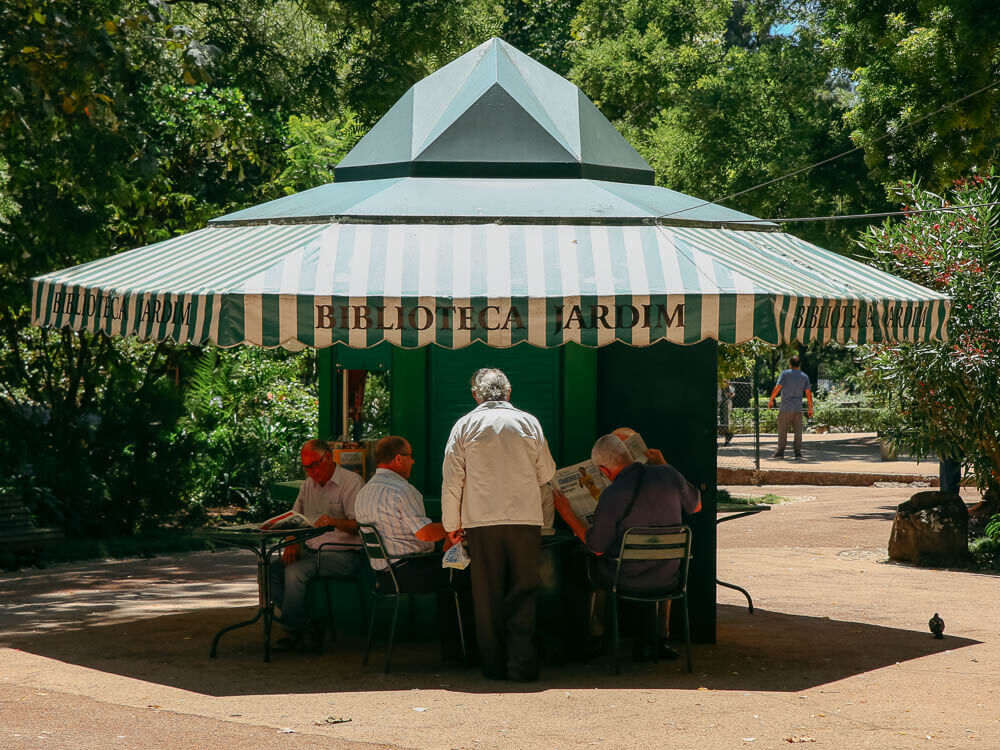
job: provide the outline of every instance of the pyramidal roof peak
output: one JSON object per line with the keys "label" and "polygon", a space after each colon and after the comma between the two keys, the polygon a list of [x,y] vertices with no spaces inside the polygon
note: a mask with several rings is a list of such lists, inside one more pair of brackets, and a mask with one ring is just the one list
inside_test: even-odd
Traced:
{"label": "pyramidal roof peak", "polygon": [[502,40],[494,37],[429,75],[409,89],[335,168],[337,182],[400,177],[475,177],[582,178],[653,185],[653,171],[578,87]]}

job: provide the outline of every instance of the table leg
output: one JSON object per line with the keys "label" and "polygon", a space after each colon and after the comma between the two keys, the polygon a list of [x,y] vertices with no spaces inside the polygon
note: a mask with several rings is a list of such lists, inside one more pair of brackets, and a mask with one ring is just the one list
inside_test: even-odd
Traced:
{"label": "table leg", "polygon": [[258,576],[259,604],[257,612],[252,619],[223,628],[215,635],[210,652],[210,658],[216,658],[218,644],[222,636],[227,632],[254,624],[263,618],[265,629],[265,649],[264,662],[270,661],[270,644],[271,622],[273,618],[273,604],[270,599],[269,560],[266,544],[262,541],[259,549],[247,546],[243,548],[252,550],[258,557]]}
{"label": "table leg", "polygon": [[741,592],[746,597],[748,604],[748,609],[750,614],[754,614],[754,608],[751,596],[750,595],[747,590],[739,586],[716,579],[716,584]]}
{"label": "table leg", "polygon": [[261,619],[265,612],[266,608],[260,607],[253,618],[247,621],[225,627],[219,631],[214,637],[210,653],[210,658],[215,658],[217,654],[217,648],[220,638],[226,633],[236,629],[254,624]]}

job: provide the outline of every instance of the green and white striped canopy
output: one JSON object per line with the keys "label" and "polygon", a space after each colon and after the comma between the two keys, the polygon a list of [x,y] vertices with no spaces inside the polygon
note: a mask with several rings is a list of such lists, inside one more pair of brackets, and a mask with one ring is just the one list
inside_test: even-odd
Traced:
{"label": "green and white striped canopy", "polygon": [[34,324],[155,340],[231,346],[243,343],[292,349],[342,344],[363,349],[385,341],[408,349],[432,344],[458,349],[478,340],[498,348],[525,342],[544,348],[574,342],[593,347],[620,341],[640,347],[664,340],[688,345],[708,338],[735,344],[757,338],[770,343],[911,341],[946,338],[949,298],[782,233],[742,229],[664,226],[644,224],[432,222],[376,223],[331,221],[219,225],[33,279],[32,316]]}

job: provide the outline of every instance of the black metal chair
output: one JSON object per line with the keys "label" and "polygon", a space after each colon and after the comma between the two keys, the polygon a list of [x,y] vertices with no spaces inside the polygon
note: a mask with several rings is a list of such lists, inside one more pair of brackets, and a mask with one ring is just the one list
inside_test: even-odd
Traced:
{"label": "black metal chair", "polygon": [[[364,571],[359,569],[356,574],[348,575],[322,575],[318,573],[323,550],[358,551],[358,546],[335,542],[328,542],[320,545],[316,551],[316,565],[317,573],[314,580],[322,586],[326,608],[326,625],[331,635],[331,640],[336,641],[336,633],[333,603],[328,582],[347,582],[356,584],[359,601],[359,610],[362,623],[367,619],[367,608],[364,587]],[[317,651],[321,654],[324,648],[325,629],[317,634]]]}
{"label": "black metal chair", "polygon": [[[615,568],[614,578],[610,589],[594,581],[588,564],[588,576],[594,590],[591,596],[591,613],[593,613],[597,590],[606,590],[611,594],[608,604],[611,629],[615,673],[621,674],[617,598],[638,602],[657,603],[679,599],[682,603],[687,672],[693,670],[687,595],[688,570],[691,556],[691,530],[687,525],[674,526],[650,526],[629,528],[623,536]],[[664,561],[678,560],[680,564],[676,585],[671,590],[640,593],[621,589],[621,575],[622,563],[628,561]]]}
{"label": "black metal chair", "polygon": [[[420,553],[393,557],[389,557],[380,534],[374,525],[359,523],[358,528],[362,541],[362,545],[370,565],[375,572],[372,592],[373,598],[369,624],[367,644],[363,663],[367,665],[372,645],[375,621],[379,602],[386,599],[393,599],[393,612],[388,641],[384,671],[389,673],[391,656],[398,616],[400,598],[409,595],[412,606],[412,596],[423,593],[449,592],[454,596],[463,661],[467,659],[465,636],[463,630],[459,594],[451,584],[412,591],[401,586],[394,566],[410,560],[433,558],[441,559],[441,552]],[[376,570],[373,561],[384,561],[388,566],[383,570]]]}

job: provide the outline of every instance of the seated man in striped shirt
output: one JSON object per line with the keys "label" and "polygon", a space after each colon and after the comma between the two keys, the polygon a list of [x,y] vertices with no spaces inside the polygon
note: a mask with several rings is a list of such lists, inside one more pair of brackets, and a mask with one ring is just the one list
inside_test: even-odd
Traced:
{"label": "seated man in striped shirt", "polygon": [[[355,514],[358,522],[373,525],[379,531],[388,555],[392,557],[432,551],[436,542],[445,539],[447,535],[441,523],[432,521],[427,517],[421,493],[408,480],[415,461],[410,444],[402,437],[386,436],[376,444],[375,453],[377,471],[356,496]],[[428,557],[394,563],[394,568],[400,587],[409,592],[430,591],[447,584],[450,572],[442,567],[440,557]],[[387,570],[387,564],[380,560],[372,560],[372,565],[376,572]]]}

